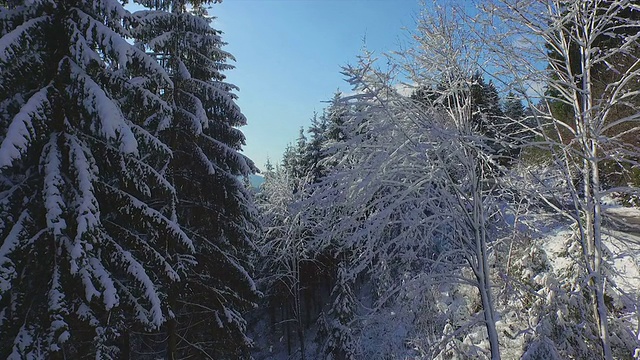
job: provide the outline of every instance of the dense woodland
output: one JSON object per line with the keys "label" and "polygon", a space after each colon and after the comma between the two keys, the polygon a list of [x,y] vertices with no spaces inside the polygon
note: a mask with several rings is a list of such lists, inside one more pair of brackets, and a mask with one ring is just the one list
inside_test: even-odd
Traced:
{"label": "dense woodland", "polygon": [[256,190],[246,180],[259,169],[241,151],[246,139],[240,129],[247,121],[236,103],[237,88],[225,79],[234,57],[225,50],[221,32],[211,27],[216,1],[178,0],[136,0],[147,9],[132,13],[118,0],[0,0],[0,358],[15,359],[580,359],[640,359],[640,216],[640,133],[640,2],[633,0],[490,0],[474,2],[433,1],[417,16],[411,46],[385,55],[363,51],[357,63],[342,68],[352,92],[335,94],[321,114],[311,114],[311,125],[286,149],[281,162],[264,166],[264,183]]}

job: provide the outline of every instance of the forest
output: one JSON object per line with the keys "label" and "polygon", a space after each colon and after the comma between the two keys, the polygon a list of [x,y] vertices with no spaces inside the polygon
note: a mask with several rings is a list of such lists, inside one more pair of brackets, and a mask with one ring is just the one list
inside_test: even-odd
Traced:
{"label": "forest", "polygon": [[241,92],[226,78],[235,58],[225,50],[224,34],[213,27],[210,11],[221,0],[134,0],[142,10],[132,11],[122,0],[0,0],[0,358],[15,359],[495,359],[640,359],[640,0],[426,0],[410,32],[412,46],[380,55],[364,48],[356,63],[341,68],[351,92],[336,93],[284,151],[281,161],[265,164],[261,186],[253,187],[248,179],[261,171],[241,150],[247,142],[241,128],[248,122],[237,102]]}

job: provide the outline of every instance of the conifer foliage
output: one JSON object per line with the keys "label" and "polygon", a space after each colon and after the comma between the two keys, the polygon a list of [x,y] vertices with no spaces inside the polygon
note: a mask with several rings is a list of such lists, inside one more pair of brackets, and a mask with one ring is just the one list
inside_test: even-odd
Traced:
{"label": "conifer foliage", "polygon": [[[153,10],[132,15],[118,0],[40,0],[0,2],[0,173],[0,357],[13,359],[76,358],[144,358],[143,353],[176,358],[186,356],[201,358],[240,358],[248,345],[242,312],[252,306],[257,293],[249,272],[248,257],[252,248],[251,236],[256,228],[251,197],[239,178],[255,171],[253,163],[238,152],[245,141],[237,127],[247,122],[235,103],[234,86],[224,82],[223,72],[231,55],[221,50],[220,33],[210,27],[201,1],[140,1]],[[149,334],[160,333],[160,341],[148,349]]]}
{"label": "conifer foliage", "polygon": [[222,71],[233,67],[227,63],[233,56],[221,49],[223,45],[219,31],[211,28],[202,2],[190,2],[177,0],[167,1],[148,1],[156,10],[138,12],[142,24],[135,32],[137,40],[155,54],[170,76],[174,86],[162,96],[173,109],[173,120],[170,127],[159,136],[171,149],[174,155],[167,171],[170,182],[175,185],[177,197],[176,213],[180,223],[194,240],[196,266],[189,269],[186,281],[173,289],[169,305],[175,315],[166,326],[169,343],[166,350],[176,358],[190,355],[198,357],[224,358],[228,356],[238,358],[251,342],[244,336],[245,322],[241,313],[253,305],[257,294],[254,284],[247,271],[250,267],[247,259],[252,249],[251,234],[256,229],[255,216],[251,199],[240,178],[256,171],[255,167],[250,160],[238,152],[244,143],[244,136],[237,127],[246,124],[246,119],[235,102],[234,86],[225,82]]}
{"label": "conifer foliage", "polygon": [[181,277],[179,260],[193,251],[192,241],[174,221],[175,189],[161,173],[171,156],[171,150],[154,135],[169,125],[172,107],[155,94],[156,89],[171,87],[171,80],[158,63],[125,40],[132,17],[117,0],[83,1],[40,0],[36,1],[13,1],[0,9],[0,273],[0,357],[16,359],[31,358],[69,358],[118,356],[113,341],[124,323],[137,322],[145,329],[158,328],[165,320],[166,287]]}
{"label": "conifer foliage", "polygon": [[320,319],[321,329],[326,332],[325,336],[327,339],[323,345],[323,351],[328,359],[347,359],[351,360],[356,359],[355,351],[356,347],[351,323],[355,320],[356,304],[355,296],[352,289],[353,285],[352,279],[349,279],[349,274],[343,263],[339,263],[336,283],[332,291],[333,303],[329,311],[328,321],[323,315]]}

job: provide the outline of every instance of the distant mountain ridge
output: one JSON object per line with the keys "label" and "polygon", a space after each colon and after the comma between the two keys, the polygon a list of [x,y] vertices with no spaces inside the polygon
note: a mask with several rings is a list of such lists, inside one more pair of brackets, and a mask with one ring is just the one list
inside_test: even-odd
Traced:
{"label": "distant mountain ridge", "polygon": [[249,176],[249,180],[252,187],[256,189],[259,189],[260,187],[264,182],[265,181],[264,176],[256,174],[252,174],[250,175]]}

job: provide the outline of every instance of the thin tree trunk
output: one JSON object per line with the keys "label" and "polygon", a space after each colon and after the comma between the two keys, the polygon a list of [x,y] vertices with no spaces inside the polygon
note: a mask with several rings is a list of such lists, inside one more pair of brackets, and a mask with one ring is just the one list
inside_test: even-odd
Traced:
{"label": "thin tree trunk", "polygon": [[303,324],[301,320],[297,321],[298,327],[298,335],[300,346],[301,356],[301,360],[305,360],[306,356],[305,349],[305,338],[304,333]]}
{"label": "thin tree trunk", "polygon": [[491,294],[491,287],[490,276],[487,258],[486,244],[482,241],[478,241],[477,246],[479,251],[477,255],[478,263],[477,276],[478,284],[483,310],[490,348],[492,360],[498,360],[501,358],[500,353],[498,337],[495,321],[493,300]]}
{"label": "thin tree trunk", "polygon": [[[178,358],[177,353],[177,322],[174,315],[167,320],[167,351],[166,358],[169,360],[175,360]],[[171,289],[168,295],[168,303],[173,312],[175,308],[176,300],[175,291]]]}
{"label": "thin tree trunk", "polygon": [[305,360],[305,341],[303,324],[302,317],[302,302],[300,278],[300,261],[298,257],[296,257],[295,265],[295,272],[296,274],[295,283],[293,287],[293,314],[297,328],[297,334],[300,347],[301,355],[301,360]]}
{"label": "thin tree trunk", "polygon": [[[593,81],[591,72],[593,64],[590,51],[583,46],[581,50],[582,66],[582,99],[583,113],[581,114],[584,128],[582,132],[583,144],[583,150],[588,157],[585,161],[585,199],[587,203],[587,241],[591,248],[589,252],[593,275],[589,274],[593,278],[595,297],[593,304],[603,350],[603,357],[607,360],[612,359],[612,355],[608,333],[607,310],[604,300],[604,282],[602,268],[602,255],[600,183],[598,165],[598,155],[597,138],[599,134],[597,130],[597,120],[593,113],[594,106],[593,99]],[[583,28],[585,41],[590,38],[587,33],[587,29]]]}
{"label": "thin tree trunk", "polygon": [[497,329],[495,325],[495,318],[493,312],[493,305],[488,280],[484,275],[481,283],[479,287],[483,308],[485,322],[490,346],[491,358],[493,360],[498,360],[501,358],[500,353]]}
{"label": "thin tree trunk", "polygon": [[290,324],[289,320],[288,307],[285,307],[283,310],[285,314],[284,318],[283,316],[284,321],[286,338],[287,338],[287,346],[288,354],[290,357],[292,349],[291,339]]}
{"label": "thin tree trunk", "polygon": [[593,208],[594,212],[593,221],[594,261],[594,273],[596,285],[595,287],[596,295],[596,305],[598,324],[603,350],[603,355],[605,359],[609,360],[613,358],[608,331],[608,310],[606,307],[604,296],[606,291],[604,283],[602,265],[602,232],[601,226],[602,222],[601,213],[600,185],[599,180],[599,172],[595,155],[595,143],[592,148],[594,155],[592,158],[592,192],[594,204]]}
{"label": "thin tree trunk", "polygon": [[485,223],[486,222],[480,182],[476,172],[476,179],[473,190],[474,204],[473,218],[475,230],[477,267],[476,272],[476,276],[478,283],[478,288],[480,293],[487,333],[490,346],[491,360],[498,360],[501,358],[497,331],[495,323],[494,308],[491,293],[490,271],[488,263],[488,256],[487,241]]}

